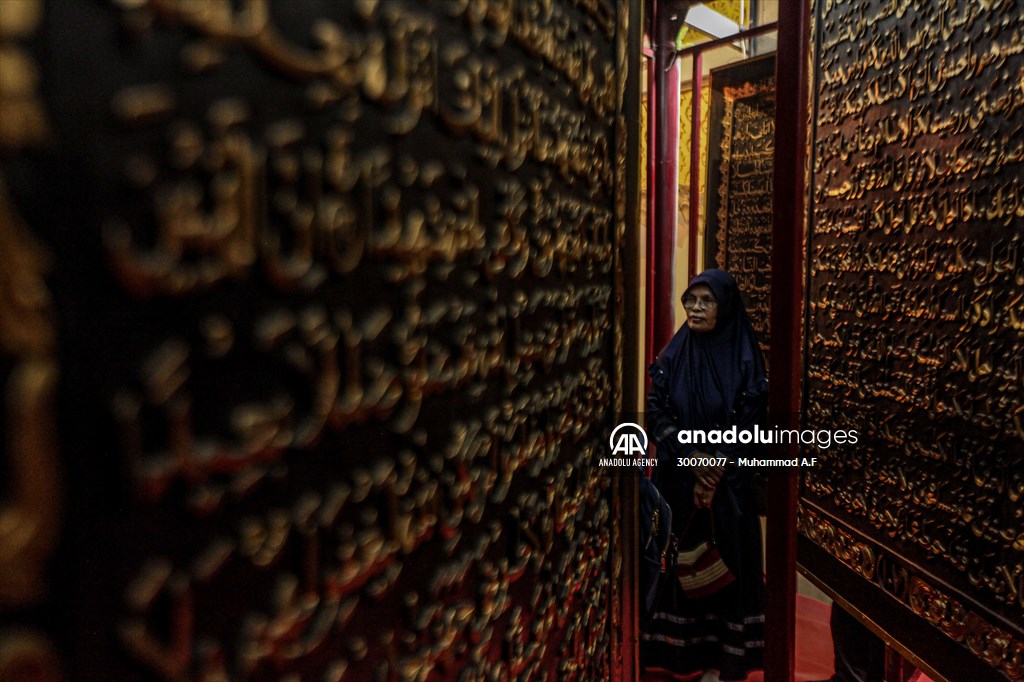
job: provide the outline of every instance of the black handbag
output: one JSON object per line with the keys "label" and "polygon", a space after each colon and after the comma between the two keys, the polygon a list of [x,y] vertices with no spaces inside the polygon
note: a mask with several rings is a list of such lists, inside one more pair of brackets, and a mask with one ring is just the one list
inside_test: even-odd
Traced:
{"label": "black handbag", "polygon": [[675,581],[673,566],[675,558],[675,550],[674,537],[671,532],[672,522],[672,513],[671,508],[651,481],[645,477],[640,477],[640,543],[639,572],[641,617],[647,619],[667,585]]}

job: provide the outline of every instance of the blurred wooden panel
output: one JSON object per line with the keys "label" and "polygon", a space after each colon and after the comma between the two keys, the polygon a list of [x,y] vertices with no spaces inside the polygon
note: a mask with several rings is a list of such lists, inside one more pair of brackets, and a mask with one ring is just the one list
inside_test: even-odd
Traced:
{"label": "blurred wooden panel", "polygon": [[4,0],[0,148],[0,370],[5,392],[0,509],[0,671],[27,667],[76,680],[277,680],[608,679],[621,669],[622,570],[619,489],[595,466],[622,400],[623,258],[627,237],[627,197],[636,190],[624,96],[627,74],[629,3],[616,0],[509,2],[266,0]]}

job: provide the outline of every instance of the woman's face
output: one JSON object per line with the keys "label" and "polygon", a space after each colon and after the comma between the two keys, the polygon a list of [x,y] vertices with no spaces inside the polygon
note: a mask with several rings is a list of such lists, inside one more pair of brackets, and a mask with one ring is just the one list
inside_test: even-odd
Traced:
{"label": "woman's face", "polygon": [[683,296],[682,300],[687,319],[687,324],[692,331],[700,333],[711,332],[715,327],[717,320],[718,303],[710,287],[704,284],[698,284],[687,291]]}

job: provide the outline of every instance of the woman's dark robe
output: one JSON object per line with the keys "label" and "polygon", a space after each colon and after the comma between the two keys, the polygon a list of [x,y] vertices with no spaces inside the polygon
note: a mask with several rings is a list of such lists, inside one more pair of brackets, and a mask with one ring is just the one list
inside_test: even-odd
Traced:
{"label": "woman's dark robe", "polygon": [[700,453],[732,459],[758,454],[755,444],[682,445],[677,438],[679,430],[748,429],[763,425],[767,398],[767,381],[760,347],[733,277],[722,270],[708,270],[692,280],[687,291],[702,283],[710,286],[719,304],[715,328],[705,333],[692,332],[685,323],[650,368],[652,380],[646,407],[647,430],[657,445],[658,463],[653,480],[672,508],[673,525],[681,548],[691,547],[708,532],[710,516],[718,549],[737,580],[714,595],[701,599],[684,599],[678,591],[668,592],[643,629],[641,641],[641,663],[646,667],[658,667],[681,673],[718,668],[722,680],[744,680],[749,670],[762,668],[764,631],[761,531],[756,486],[759,471],[728,465],[711,504],[711,510],[695,510],[693,495],[696,478],[691,468],[677,466],[677,458]]}

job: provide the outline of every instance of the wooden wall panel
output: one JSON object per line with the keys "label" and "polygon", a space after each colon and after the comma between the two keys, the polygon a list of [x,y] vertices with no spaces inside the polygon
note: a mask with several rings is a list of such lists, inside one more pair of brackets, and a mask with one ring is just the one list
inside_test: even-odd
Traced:
{"label": "wooden wall panel", "polygon": [[766,358],[770,341],[769,320],[772,188],[775,98],[775,60],[773,54],[716,69],[711,72],[711,95],[706,237],[706,263],[729,271],[737,280]]}
{"label": "wooden wall panel", "polygon": [[5,391],[0,512],[0,678],[19,679],[30,663],[66,679],[427,680],[608,679],[622,670],[620,498],[611,478],[594,467],[622,401],[623,259],[635,174],[627,172],[626,92],[628,43],[628,2],[613,0],[528,1],[4,0],[0,135],[0,377]]}
{"label": "wooden wall panel", "polygon": [[862,434],[856,447],[827,451],[823,465],[805,473],[800,529],[806,539],[800,559],[867,620],[936,673],[954,679],[1002,677],[1024,679],[1024,500],[1024,391],[1021,374],[1024,274],[1019,253],[1024,230],[1021,74],[1024,70],[1024,7],[1018,2],[886,2],[817,2],[817,86],[812,191],[806,420],[811,427],[856,429]]}

